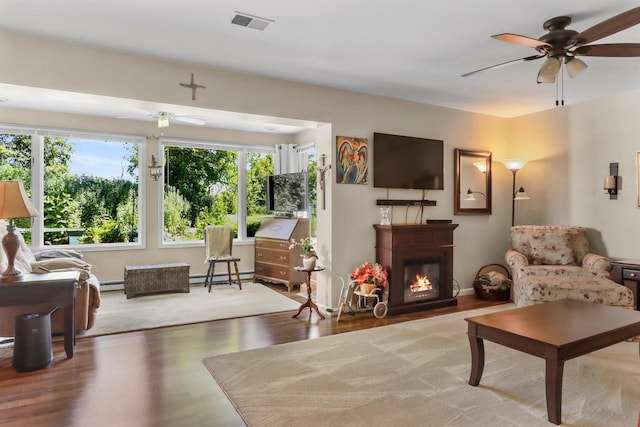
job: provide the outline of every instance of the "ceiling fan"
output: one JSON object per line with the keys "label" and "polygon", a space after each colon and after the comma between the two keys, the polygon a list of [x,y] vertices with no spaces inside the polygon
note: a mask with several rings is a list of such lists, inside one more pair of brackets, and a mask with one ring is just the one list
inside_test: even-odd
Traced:
{"label": "ceiling fan", "polygon": [[167,127],[170,125],[170,121],[173,120],[180,122],[197,125],[204,125],[206,122],[206,120],[199,119],[197,118],[184,115],[178,115],[166,112],[159,112],[157,116],[159,128]]}
{"label": "ceiling fan", "polygon": [[176,114],[168,112],[160,111],[158,113],[144,112],[144,116],[142,117],[138,115],[124,116],[120,116],[117,118],[124,119],[138,119],[138,120],[146,118],[147,121],[149,117],[150,118],[157,121],[159,129],[160,128],[168,127],[172,122],[180,122],[200,126],[204,125],[208,122],[202,119],[182,114]]}
{"label": "ceiling fan", "polygon": [[577,56],[616,57],[640,57],[640,43],[619,43],[591,45],[591,43],[636,25],[640,23],[640,7],[636,7],[599,23],[580,33],[565,28],[572,22],[571,17],[563,16],[552,18],[546,21],[542,27],[548,32],[537,39],[525,36],[509,33],[493,35],[495,39],[535,49],[538,54],[521,58],[487,67],[464,74],[462,78],[488,70],[520,62],[527,62],[547,57],[538,72],[537,83],[554,83],[564,64],[570,77],[575,77],[587,68],[587,64]]}

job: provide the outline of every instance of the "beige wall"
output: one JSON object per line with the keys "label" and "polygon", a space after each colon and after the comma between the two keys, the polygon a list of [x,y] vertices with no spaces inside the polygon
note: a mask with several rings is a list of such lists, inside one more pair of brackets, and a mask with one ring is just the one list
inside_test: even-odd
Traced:
{"label": "beige wall", "polygon": [[[565,224],[581,225],[589,228],[593,250],[615,258],[640,258],[640,242],[633,234],[640,228],[640,213],[637,200],[637,175],[636,156],[640,148],[640,122],[637,117],[640,106],[640,91],[624,94],[522,117],[510,120],[510,135],[536,160],[522,170],[522,180],[532,200],[525,202],[532,206],[532,210],[524,214],[532,223]],[[610,200],[603,190],[603,179],[609,172],[609,162],[618,162],[622,186],[617,200]]]}
{"label": "beige wall", "polygon": [[[327,154],[335,165],[335,139],[337,135],[373,138],[373,132],[385,132],[445,140],[445,191],[429,191],[427,198],[437,201],[437,206],[426,208],[424,218],[451,219],[460,225],[455,234],[454,276],[463,288],[469,289],[477,268],[490,263],[503,263],[503,254],[507,247],[511,213],[511,174],[498,160],[511,157],[524,157],[532,160],[518,175],[518,185],[524,185],[532,200],[517,204],[516,223],[573,223],[597,229],[603,233],[602,245],[612,256],[633,257],[638,245],[628,234],[638,226],[635,183],[635,137],[639,125],[632,115],[638,108],[640,95],[633,94],[585,104],[555,109],[509,120],[439,107],[283,81],[69,45],[7,33],[0,33],[0,50],[3,54],[3,65],[0,69],[0,83],[40,87],[118,97],[329,123],[317,130],[315,137],[319,154]],[[328,268],[319,278],[318,303],[336,307],[340,284],[335,275],[346,277],[351,269],[366,260],[373,260],[375,254],[373,224],[380,221],[375,199],[386,197],[386,190],[373,188],[371,171],[367,185],[336,185],[334,167],[327,185],[327,209],[318,211],[319,261]],[[493,215],[453,216],[454,148],[493,151]],[[138,251],[95,252],[88,255],[89,261],[96,265],[98,275],[105,280],[121,280],[124,264],[172,261],[187,261],[195,272],[204,272],[201,249],[159,249],[157,245],[157,188],[149,184],[147,200],[147,249]],[[41,114],[0,108],[0,122],[31,123],[63,127],[128,132],[139,134],[158,134],[154,124],[80,116]],[[624,183],[619,201],[610,201],[600,188],[610,161],[619,161]],[[224,131],[171,126],[167,132],[193,138],[251,139],[254,135]],[[198,101],[191,101],[190,93],[177,85],[193,72],[207,89],[199,93]],[[413,221],[418,210],[393,209],[393,222]],[[241,248],[242,270],[252,269],[253,249],[249,246]],[[390,198],[420,199],[420,191],[391,190]],[[156,142],[150,139],[148,153],[154,152]]]}

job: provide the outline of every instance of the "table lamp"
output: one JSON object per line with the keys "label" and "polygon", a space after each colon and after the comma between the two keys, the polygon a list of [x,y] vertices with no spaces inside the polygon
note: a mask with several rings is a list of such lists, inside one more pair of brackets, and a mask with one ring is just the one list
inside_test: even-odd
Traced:
{"label": "table lamp", "polygon": [[2,240],[2,245],[8,260],[8,265],[5,271],[1,275],[1,279],[6,280],[21,276],[22,272],[14,267],[15,257],[20,246],[20,237],[15,234],[15,226],[13,220],[17,218],[34,217],[39,215],[36,209],[31,202],[24,189],[22,182],[18,181],[0,181],[0,218],[9,220],[7,227],[7,233]]}

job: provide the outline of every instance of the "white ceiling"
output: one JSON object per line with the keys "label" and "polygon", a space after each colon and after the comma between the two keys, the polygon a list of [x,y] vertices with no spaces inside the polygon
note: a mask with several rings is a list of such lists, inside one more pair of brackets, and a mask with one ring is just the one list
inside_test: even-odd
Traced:
{"label": "white ceiling", "polygon": [[[556,85],[535,83],[542,60],[518,63],[463,78],[462,74],[488,66],[536,54],[535,50],[495,40],[490,35],[506,32],[537,38],[544,34],[542,23],[555,16],[568,15],[574,19],[569,28],[580,32],[603,20],[638,6],[636,1],[610,0],[519,0],[319,0],[315,1],[293,0],[108,0],[0,0],[0,28],[103,48],[349,90],[505,117],[512,117],[555,107]],[[564,100],[569,104],[640,89],[640,58],[608,58],[582,57],[590,68],[574,79],[564,78]],[[0,98],[7,98],[3,106],[20,103],[23,107],[72,112],[83,111],[98,115],[124,116],[153,121],[146,112],[174,108],[166,105],[127,105],[118,100],[98,112],[98,105],[105,105],[104,99],[89,109],[81,103],[89,100],[70,101],[59,94],[37,98],[15,86],[0,85]],[[270,125],[268,118],[243,117],[220,117],[220,112],[175,110],[173,114],[189,114],[213,121],[217,127],[231,118],[239,128],[253,122],[260,129]],[[263,31],[232,25],[231,20],[237,11],[275,20]],[[640,43],[639,25],[594,43]],[[283,133],[293,133],[303,127],[314,127],[312,123],[281,123]],[[42,105],[33,104],[38,99],[48,100]]]}

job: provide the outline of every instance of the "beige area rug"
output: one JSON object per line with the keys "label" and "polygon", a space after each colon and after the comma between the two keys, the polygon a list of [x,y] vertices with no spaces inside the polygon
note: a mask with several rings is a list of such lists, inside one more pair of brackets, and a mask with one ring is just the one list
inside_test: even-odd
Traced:
{"label": "beige area rug", "polygon": [[[508,305],[443,316],[298,342],[206,358],[203,362],[249,426],[465,426],[552,426],[547,420],[544,377],[545,365],[544,360],[485,341],[486,359],[483,377],[478,387],[469,386],[470,353],[464,318],[513,307]],[[637,343],[624,342],[565,363],[562,413],[563,425],[587,426],[637,426],[640,407],[640,363]]]}
{"label": "beige area rug", "polygon": [[101,293],[101,305],[98,309],[94,327],[78,337],[100,335],[174,325],[180,325],[215,320],[264,314],[298,309],[301,304],[260,284],[254,283],[243,283],[240,291],[237,285],[214,285],[210,294],[202,284],[190,286],[190,293],[171,293],[153,294],[127,299],[123,291],[110,291]]}

